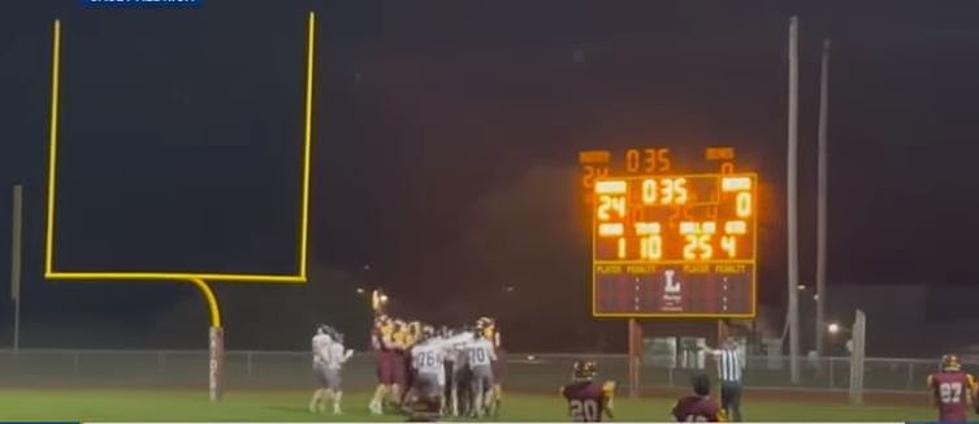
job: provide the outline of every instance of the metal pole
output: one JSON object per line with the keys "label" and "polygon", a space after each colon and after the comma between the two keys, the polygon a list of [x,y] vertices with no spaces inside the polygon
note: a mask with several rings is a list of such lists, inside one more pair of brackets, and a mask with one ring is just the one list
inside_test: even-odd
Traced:
{"label": "metal pole", "polygon": [[629,397],[634,399],[639,397],[640,387],[639,389],[640,379],[639,375],[640,371],[640,351],[639,346],[641,343],[641,335],[639,326],[635,317],[628,320],[629,347],[628,351],[629,369]]}
{"label": "metal pole", "polygon": [[792,384],[799,384],[799,337],[798,314],[798,284],[799,280],[798,243],[797,179],[798,129],[798,18],[794,16],[790,18],[789,39],[789,51],[788,142],[787,173],[788,253],[788,318],[790,326],[789,336],[790,340],[790,375]]}
{"label": "metal pole", "polygon": [[830,389],[834,388],[835,384],[834,379],[834,368],[835,366],[834,361],[832,357],[828,357],[829,371],[829,387]]}
{"label": "metal pole", "polygon": [[246,373],[248,377],[252,377],[252,370],[253,352],[249,351],[247,352],[246,353]]}
{"label": "metal pole", "polygon": [[849,396],[851,404],[861,404],[863,400],[863,388],[866,335],[866,317],[862,310],[857,310],[854,324],[851,331],[853,349],[852,347],[850,366],[850,381]]}
{"label": "metal pole", "polygon": [[11,264],[11,298],[15,304],[14,311],[13,348],[15,354],[19,351],[20,321],[20,308],[22,265],[22,235],[23,215],[22,211],[23,203],[23,192],[21,184],[13,187],[12,239],[11,253],[12,251]]}
{"label": "metal pole", "polygon": [[211,326],[209,330],[209,395],[211,402],[217,402],[221,400],[223,396],[223,368],[224,347],[223,328],[219,326]]}
{"label": "metal pole", "polygon": [[821,70],[821,81],[818,138],[818,164],[817,179],[818,183],[817,218],[817,258],[816,281],[817,288],[816,335],[816,350],[819,355],[824,355],[825,307],[827,299],[826,288],[827,212],[827,192],[828,176],[827,172],[828,148],[827,134],[828,118],[828,89],[830,52],[831,42],[828,38],[823,43]]}
{"label": "metal pole", "polygon": [[913,390],[914,386],[914,362],[908,362],[908,378],[906,384],[906,390],[910,391]]}

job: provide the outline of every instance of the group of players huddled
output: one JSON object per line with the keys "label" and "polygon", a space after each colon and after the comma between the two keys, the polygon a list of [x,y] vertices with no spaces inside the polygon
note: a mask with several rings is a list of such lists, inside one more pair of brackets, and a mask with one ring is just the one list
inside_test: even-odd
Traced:
{"label": "group of players huddled", "polygon": [[430,420],[443,415],[481,417],[498,413],[502,399],[504,364],[500,333],[494,319],[482,316],[474,324],[458,329],[443,327],[437,329],[431,325],[391,318],[383,314],[376,317],[372,338],[373,347],[376,352],[378,385],[369,406],[371,413],[378,414],[394,411],[404,412],[417,419]]}
{"label": "group of players huddled", "polygon": [[[481,317],[472,324],[459,329],[439,328],[416,321],[408,321],[392,318],[382,313],[376,316],[371,335],[372,346],[375,352],[378,384],[369,405],[371,414],[404,413],[415,419],[428,421],[446,415],[480,418],[489,415],[496,416],[502,402],[502,385],[505,369],[504,355],[501,345],[501,336],[494,319]],[[343,335],[329,326],[318,325],[312,340],[314,373],[320,386],[314,393],[308,409],[313,413],[326,412],[326,403],[332,400],[334,414],[342,414],[340,402],[342,397],[340,371],[353,352],[343,347]]]}

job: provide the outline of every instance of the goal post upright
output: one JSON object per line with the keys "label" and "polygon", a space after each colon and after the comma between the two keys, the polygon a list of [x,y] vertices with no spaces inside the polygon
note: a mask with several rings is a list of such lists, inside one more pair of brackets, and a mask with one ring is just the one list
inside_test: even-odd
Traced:
{"label": "goal post upright", "polygon": [[209,339],[208,376],[209,397],[212,402],[216,402],[221,400],[223,393],[223,383],[224,345],[223,330],[220,311],[218,301],[211,288],[203,279],[197,278],[193,278],[188,280],[200,290],[208,306],[210,317]]}
{"label": "goal post upright", "polygon": [[223,392],[224,334],[219,303],[208,281],[302,284],[307,281],[308,259],[308,242],[312,148],[315,45],[315,12],[310,11],[308,15],[305,59],[304,120],[300,211],[297,244],[298,266],[295,274],[266,274],[156,271],[149,272],[87,271],[57,271],[54,264],[55,222],[57,191],[58,134],[61,66],[62,28],[60,19],[54,19],[52,30],[52,47],[48,167],[44,259],[44,277],[49,280],[102,281],[156,281],[189,282],[199,290],[208,307],[210,324],[208,334],[209,396],[212,403],[221,400]]}

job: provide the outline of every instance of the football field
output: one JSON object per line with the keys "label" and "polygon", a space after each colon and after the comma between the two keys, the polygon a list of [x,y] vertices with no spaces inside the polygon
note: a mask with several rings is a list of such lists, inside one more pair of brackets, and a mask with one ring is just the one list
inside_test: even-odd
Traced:
{"label": "football field", "polygon": [[[227,393],[223,401],[215,404],[208,402],[206,391],[186,390],[112,389],[0,389],[0,420],[139,421],[406,421],[401,415],[371,416],[367,411],[368,393],[349,393],[344,398],[345,414],[341,416],[325,414],[313,415],[306,410],[310,392],[286,390],[272,391],[234,391]],[[924,396],[909,396],[906,400],[889,399],[879,400],[871,399],[864,405],[856,406],[815,396],[808,400],[805,394],[793,394],[792,399],[780,399],[770,394],[754,394],[750,392],[745,395],[743,412],[745,421],[898,421],[934,419],[935,414]],[[566,403],[555,395],[507,393],[499,421],[566,421]],[[667,421],[674,398],[665,394],[636,400],[619,398],[615,400],[615,421]]]}

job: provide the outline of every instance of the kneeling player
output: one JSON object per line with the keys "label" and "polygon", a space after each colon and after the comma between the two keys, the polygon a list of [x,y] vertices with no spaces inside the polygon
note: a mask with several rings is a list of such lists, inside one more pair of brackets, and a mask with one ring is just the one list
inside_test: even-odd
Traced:
{"label": "kneeling player", "polygon": [[616,384],[611,381],[602,384],[592,381],[597,374],[597,366],[595,362],[589,361],[576,361],[574,365],[573,382],[563,387],[561,391],[562,396],[568,401],[571,420],[577,422],[601,422],[603,414],[612,420],[612,398]]}
{"label": "kneeling player", "polygon": [[966,412],[976,391],[976,382],[972,375],[962,371],[960,362],[956,355],[949,354],[942,357],[940,371],[929,376],[928,383],[931,395],[932,404],[939,409],[939,422],[967,422]]}
{"label": "kneeling player", "polygon": [[692,382],[694,394],[679,399],[672,409],[672,418],[678,422],[714,422],[725,421],[725,416],[716,403],[709,398],[710,388],[710,380],[706,374],[698,374],[693,377]]}
{"label": "kneeling player", "polygon": [[433,340],[433,332],[423,331],[420,341],[411,349],[412,367],[415,372],[413,382],[407,402],[412,421],[434,421],[439,418],[442,407],[442,395],[444,390],[445,376],[443,347]]}

